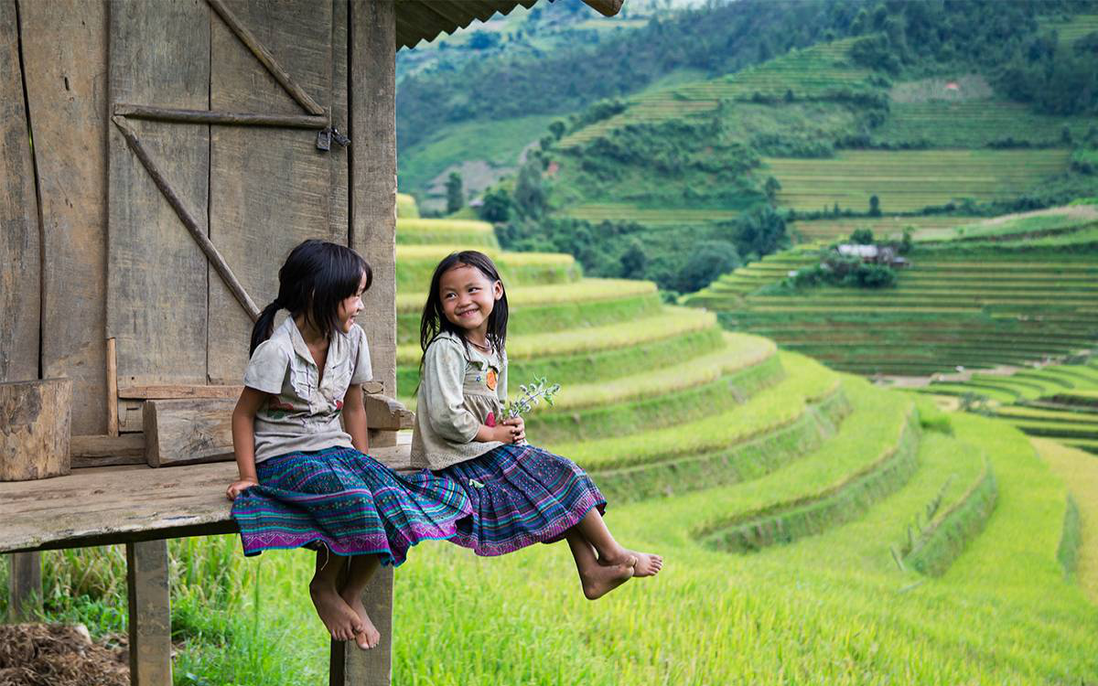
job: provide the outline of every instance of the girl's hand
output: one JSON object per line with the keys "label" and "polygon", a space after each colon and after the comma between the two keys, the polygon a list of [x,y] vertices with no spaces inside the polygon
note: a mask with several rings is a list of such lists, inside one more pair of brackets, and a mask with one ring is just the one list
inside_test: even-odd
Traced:
{"label": "girl's hand", "polygon": [[523,418],[519,417],[504,420],[503,425],[511,429],[512,430],[511,441],[516,444],[520,443],[525,440],[525,427]]}
{"label": "girl's hand", "polygon": [[226,494],[229,500],[234,500],[242,492],[248,488],[258,485],[257,481],[253,479],[243,479],[233,482],[228,488]]}

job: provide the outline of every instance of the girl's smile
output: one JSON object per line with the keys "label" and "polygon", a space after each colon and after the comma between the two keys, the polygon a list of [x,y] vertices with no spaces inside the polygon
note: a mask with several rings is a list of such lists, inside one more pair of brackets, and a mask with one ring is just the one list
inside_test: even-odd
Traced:
{"label": "girl's smile", "polygon": [[361,298],[367,287],[367,278],[364,273],[361,277],[359,287],[356,293],[340,302],[338,313],[341,331],[345,334],[350,333],[351,327],[355,324],[355,320],[358,314],[365,308]]}
{"label": "girl's smile", "polygon": [[447,320],[471,334],[475,343],[483,344],[487,332],[488,318],[492,314],[495,304],[503,295],[503,287],[500,281],[490,281],[478,268],[468,265],[460,264],[442,274],[440,281],[440,295],[443,313]]}

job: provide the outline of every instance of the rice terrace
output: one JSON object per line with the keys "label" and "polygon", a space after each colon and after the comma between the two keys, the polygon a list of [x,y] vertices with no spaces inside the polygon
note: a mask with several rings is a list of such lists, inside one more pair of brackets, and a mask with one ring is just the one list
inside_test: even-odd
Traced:
{"label": "rice terrace", "polygon": [[[1098,685],[1098,3],[1093,0],[332,0],[144,0],[0,0],[1,181],[0,486],[0,686],[398,684]],[[520,508],[488,512],[522,462],[490,478],[452,476],[510,449],[534,461],[541,449],[575,462],[567,487],[527,492]],[[629,549],[622,563],[585,527],[598,503],[498,556],[466,540],[527,525],[584,488],[587,476],[606,503],[604,529]],[[304,411],[294,443],[326,415],[351,440],[259,458],[264,417]],[[333,491],[292,490],[278,470],[310,472],[338,448],[370,464]],[[438,392],[466,411],[483,383],[496,408],[457,441],[440,421]],[[435,430],[452,444],[493,443],[456,466],[413,468]],[[366,528],[372,517],[397,555],[372,546],[345,550],[326,526]],[[432,346],[448,335],[464,341],[465,376],[440,377]],[[259,362],[280,344],[291,357],[267,391]],[[323,523],[292,545],[278,543],[303,512]],[[528,443],[528,451],[494,439],[518,414]],[[321,247],[340,257],[295,277],[295,254],[319,261]],[[247,504],[263,496],[268,520],[249,530]],[[448,285],[469,271],[487,291]],[[262,555],[244,556],[254,536],[273,542]],[[269,410],[240,419],[251,393]],[[497,381],[518,404],[498,405]],[[347,493],[370,505],[348,514]]]}

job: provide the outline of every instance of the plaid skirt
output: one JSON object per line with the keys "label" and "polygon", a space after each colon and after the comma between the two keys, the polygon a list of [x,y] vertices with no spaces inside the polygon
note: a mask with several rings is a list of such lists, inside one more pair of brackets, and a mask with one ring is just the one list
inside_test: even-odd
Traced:
{"label": "plaid skirt", "polygon": [[456,534],[458,522],[469,517],[472,511],[468,496],[453,482],[425,469],[415,473],[400,474],[353,448],[336,447],[313,452],[297,452],[271,458],[256,465],[259,484],[242,492],[233,503],[232,514],[239,526],[245,555],[256,555],[267,549],[326,546],[331,552],[341,555],[378,554],[382,565],[398,566],[405,560],[410,547],[423,540],[449,538]]}
{"label": "plaid skirt", "polygon": [[586,472],[570,460],[531,445],[503,445],[473,459],[453,465],[435,473],[457,483],[466,493],[472,508],[472,518],[458,522],[457,532],[449,542],[473,549],[476,554],[484,556],[502,555],[535,543],[551,543],[562,539],[565,531],[575,525],[594,507],[604,512],[607,502]]}

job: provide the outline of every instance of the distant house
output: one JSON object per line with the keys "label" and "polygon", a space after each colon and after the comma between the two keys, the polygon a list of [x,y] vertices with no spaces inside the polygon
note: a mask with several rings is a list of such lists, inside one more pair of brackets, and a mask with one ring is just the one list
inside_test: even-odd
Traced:
{"label": "distant house", "polygon": [[841,244],[836,249],[841,256],[852,256],[861,258],[863,262],[886,265],[900,268],[909,266],[908,260],[900,255],[895,247],[887,245],[883,246],[872,244]]}

